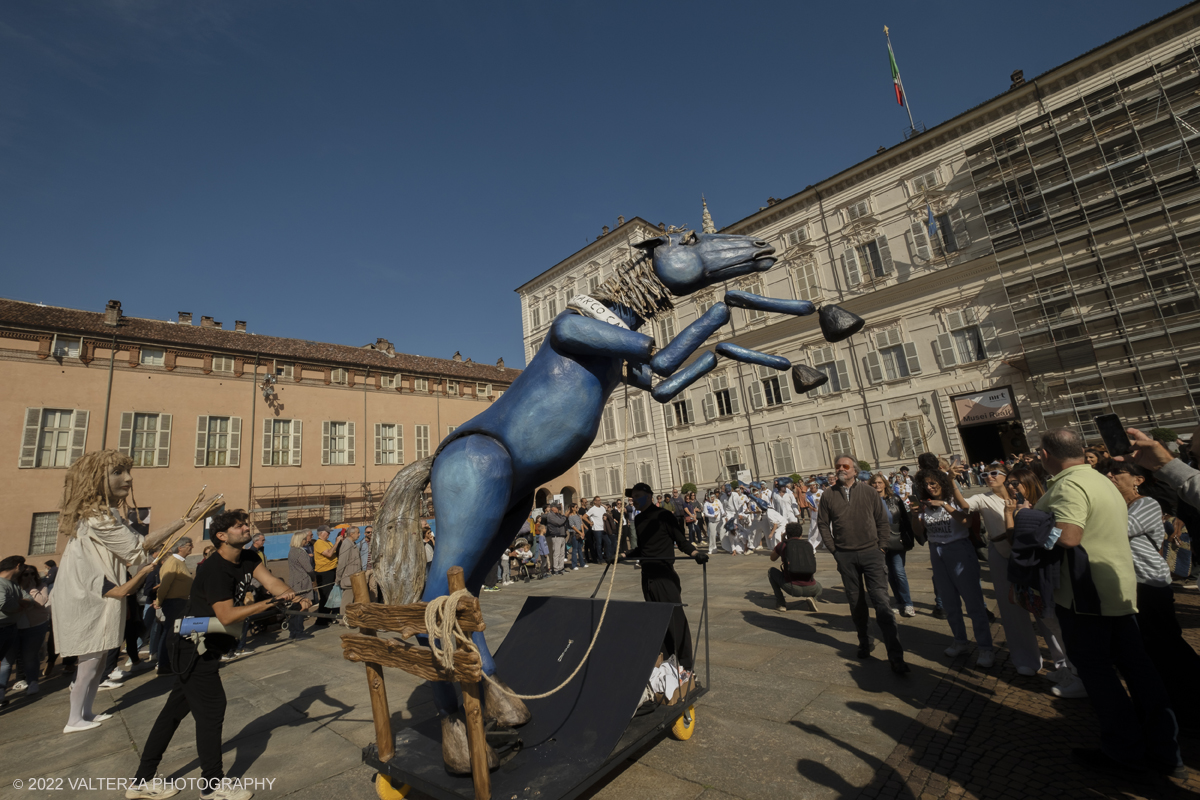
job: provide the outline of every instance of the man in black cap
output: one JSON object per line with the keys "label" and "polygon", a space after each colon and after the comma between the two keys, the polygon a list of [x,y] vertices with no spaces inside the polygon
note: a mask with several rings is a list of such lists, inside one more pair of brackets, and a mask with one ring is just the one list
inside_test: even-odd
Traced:
{"label": "man in black cap", "polygon": [[639,513],[634,517],[638,546],[623,555],[628,559],[642,559],[641,581],[644,599],[650,602],[665,602],[675,604],[663,648],[665,656],[675,655],[679,664],[689,671],[693,670],[692,646],[689,626],[682,607],[681,586],[679,577],[673,567],[675,546],[701,564],[707,563],[708,555],[688,542],[681,524],[677,522],[672,508],[656,506],[651,502],[653,491],[646,483],[638,483],[625,492]]}

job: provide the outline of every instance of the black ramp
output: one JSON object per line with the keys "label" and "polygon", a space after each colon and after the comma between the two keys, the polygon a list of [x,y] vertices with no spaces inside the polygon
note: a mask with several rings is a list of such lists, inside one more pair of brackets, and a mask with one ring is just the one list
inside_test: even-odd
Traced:
{"label": "black ramp", "polygon": [[[525,748],[491,775],[493,798],[557,798],[569,794],[605,762],[630,723],[664,640],[673,605],[662,603],[612,601],[589,661],[568,685],[547,699],[526,701],[533,719],[519,730]],[[560,684],[575,669],[587,649],[600,618],[604,601],[561,597],[529,597],[495,657],[497,673],[519,694],[541,694]],[[473,798],[471,777],[446,774],[440,753],[440,722],[436,719],[397,733],[397,752],[391,763],[398,778],[402,773],[417,788],[437,796]]]}

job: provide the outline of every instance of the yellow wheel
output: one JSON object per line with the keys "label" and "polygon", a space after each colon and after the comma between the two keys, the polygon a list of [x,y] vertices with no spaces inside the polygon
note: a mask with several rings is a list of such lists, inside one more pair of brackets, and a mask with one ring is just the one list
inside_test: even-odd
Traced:
{"label": "yellow wheel", "polygon": [[691,738],[695,728],[695,711],[694,706],[689,706],[682,716],[676,720],[671,729],[670,734],[674,739],[681,741],[685,741]]}
{"label": "yellow wheel", "polygon": [[411,787],[407,784],[401,784],[398,789],[392,785],[390,777],[381,774],[377,774],[376,783],[376,792],[380,800],[400,800],[408,795]]}

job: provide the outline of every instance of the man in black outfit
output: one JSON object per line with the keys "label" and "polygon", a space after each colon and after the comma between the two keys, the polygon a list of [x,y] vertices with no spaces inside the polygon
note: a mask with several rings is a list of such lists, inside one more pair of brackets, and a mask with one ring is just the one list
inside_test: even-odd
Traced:
{"label": "man in black outfit", "polygon": [[[226,697],[218,672],[222,655],[235,649],[243,620],[271,608],[275,600],[295,601],[295,593],[283,582],[272,575],[255,551],[242,549],[251,539],[248,513],[239,509],[216,516],[212,523],[212,540],[218,549],[198,567],[184,617],[214,617],[227,632],[184,637],[168,632],[175,642],[172,658],[176,681],[148,737],[135,778],[143,784],[126,792],[127,799],[156,800],[174,795],[179,790],[154,782],[157,768],[179,724],[190,712],[195,718],[198,757],[207,789],[201,792],[201,800],[249,800],[253,793],[236,786],[224,784],[221,744]],[[242,604],[255,579],[273,598],[248,605]],[[298,601],[304,611],[312,605],[306,598]]]}
{"label": "man in black outfit", "polygon": [[665,656],[675,655],[680,665],[691,672],[694,668],[690,629],[682,607],[680,578],[673,568],[675,546],[702,565],[707,562],[709,556],[687,541],[682,525],[677,522],[673,508],[656,506],[651,502],[652,490],[646,483],[639,483],[625,492],[639,512],[634,521],[639,546],[625,554],[625,558],[642,559],[641,581],[644,599],[650,602],[665,602],[675,604],[664,645]]}

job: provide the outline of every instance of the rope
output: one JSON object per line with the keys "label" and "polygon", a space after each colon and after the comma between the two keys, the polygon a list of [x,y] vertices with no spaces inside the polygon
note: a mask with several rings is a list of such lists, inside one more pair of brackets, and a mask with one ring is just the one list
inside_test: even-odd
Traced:
{"label": "rope", "polygon": [[[458,623],[456,612],[459,599],[465,596],[473,596],[464,588],[449,595],[436,598],[428,602],[425,613],[425,623],[429,638],[429,646],[436,660],[445,671],[452,674],[454,657],[459,645],[469,652],[477,652],[477,648]],[[557,686],[541,694],[529,695],[518,694],[507,688],[485,673],[483,677],[498,690],[511,697],[522,700],[538,700],[548,698],[565,688],[576,676],[587,662],[594,648],[603,626],[615,582],[617,570],[613,569],[601,614],[591,641],[579,663],[567,678]],[[626,436],[624,443],[622,471],[626,484],[628,481],[628,457],[630,409],[628,399],[628,382],[625,382]],[[619,510],[623,521],[624,507]],[[618,525],[618,546],[620,534]]]}

